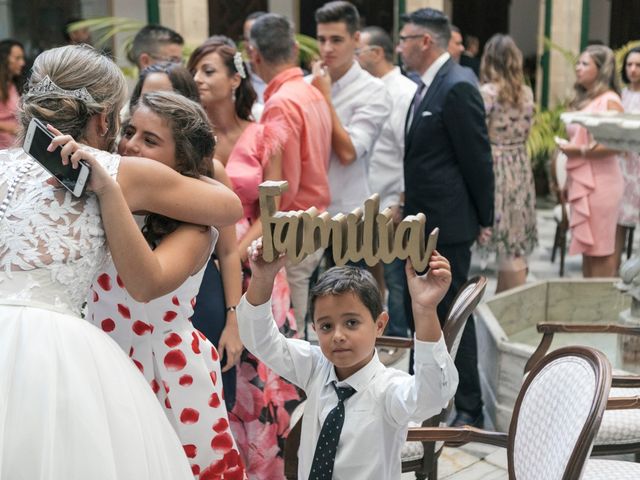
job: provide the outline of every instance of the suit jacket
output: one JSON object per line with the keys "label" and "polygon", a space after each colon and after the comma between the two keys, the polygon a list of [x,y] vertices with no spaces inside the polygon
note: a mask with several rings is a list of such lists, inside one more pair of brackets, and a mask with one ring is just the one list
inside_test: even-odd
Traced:
{"label": "suit jacket", "polygon": [[484,105],[472,70],[460,66],[450,59],[440,69],[428,89],[411,123],[406,129],[404,164],[405,186],[405,215],[423,212],[427,218],[426,232],[430,232],[435,226],[440,228],[439,244],[452,244],[474,241],[481,226],[492,226],[494,205],[494,181],[491,149],[486,126]]}

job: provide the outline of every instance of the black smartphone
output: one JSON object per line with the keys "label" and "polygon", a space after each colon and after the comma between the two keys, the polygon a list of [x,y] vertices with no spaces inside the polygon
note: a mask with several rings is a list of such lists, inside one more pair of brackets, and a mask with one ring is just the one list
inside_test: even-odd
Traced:
{"label": "black smartphone", "polygon": [[28,127],[23,147],[24,151],[28,154],[53,176],[68,190],[75,196],[79,197],[85,193],[86,187],[90,172],[90,167],[86,162],[80,161],[78,169],[74,169],[71,164],[63,165],[61,157],[61,147],[57,147],[54,151],[50,152],[46,150],[54,136],[46,127],[44,123],[33,117]]}

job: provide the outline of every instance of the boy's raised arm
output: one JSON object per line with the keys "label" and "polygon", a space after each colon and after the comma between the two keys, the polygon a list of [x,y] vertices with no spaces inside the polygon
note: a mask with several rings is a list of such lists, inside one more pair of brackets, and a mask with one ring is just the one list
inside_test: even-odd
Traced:
{"label": "boy's raised arm", "polygon": [[417,340],[428,342],[437,342],[440,338],[442,333],[437,314],[437,306],[447,292],[451,283],[451,272],[448,260],[435,250],[430,259],[428,272],[424,275],[417,275],[409,259],[406,263],[406,272],[409,291],[412,301],[412,307],[415,325],[415,334]]}

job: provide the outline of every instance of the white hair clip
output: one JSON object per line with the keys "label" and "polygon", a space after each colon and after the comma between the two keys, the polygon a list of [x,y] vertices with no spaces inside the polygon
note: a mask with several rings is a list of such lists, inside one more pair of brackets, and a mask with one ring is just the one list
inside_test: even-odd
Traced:
{"label": "white hair clip", "polygon": [[96,103],[92,96],[85,87],[73,90],[66,90],[61,88],[53,82],[48,75],[40,81],[30,88],[26,95],[31,96],[41,95],[53,93],[63,96],[72,97],[87,103]]}
{"label": "white hair clip", "polygon": [[237,72],[240,76],[242,79],[246,79],[247,75],[245,70],[243,61],[242,56],[240,52],[236,52],[233,59],[234,61],[234,65]]}

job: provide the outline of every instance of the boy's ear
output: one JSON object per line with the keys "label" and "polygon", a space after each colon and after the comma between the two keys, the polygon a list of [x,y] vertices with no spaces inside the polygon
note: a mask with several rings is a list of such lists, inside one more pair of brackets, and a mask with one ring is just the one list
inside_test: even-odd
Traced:
{"label": "boy's ear", "polygon": [[376,336],[381,336],[383,333],[387,324],[389,319],[389,314],[385,311],[383,311],[377,318],[375,321],[376,325]]}

